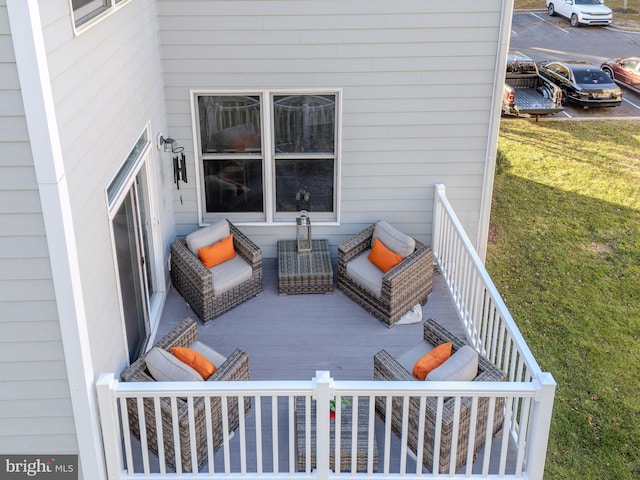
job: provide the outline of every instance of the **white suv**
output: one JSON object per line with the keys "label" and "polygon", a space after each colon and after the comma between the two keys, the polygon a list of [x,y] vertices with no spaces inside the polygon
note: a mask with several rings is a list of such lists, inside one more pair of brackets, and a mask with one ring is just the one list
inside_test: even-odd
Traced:
{"label": "white suv", "polygon": [[604,5],[603,0],[546,0],[548,15],[553,16],[557,14],[569,19],[573,27],[577,27],[581,24],[590,25],[609,25],[612,20],[612,10]]}

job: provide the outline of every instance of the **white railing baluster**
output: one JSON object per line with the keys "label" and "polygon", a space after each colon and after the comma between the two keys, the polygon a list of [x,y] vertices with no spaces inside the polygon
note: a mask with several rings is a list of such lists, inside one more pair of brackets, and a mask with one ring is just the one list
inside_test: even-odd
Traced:
{"label": "white railing baluster", "polygon": [[[473,396],[472,401],[470,420],[469,433],[467,449],[467,461],[465,474],[470,477],[473,465],[474,449],[476,429],[476,425],[478,420],[478,398]],[[489,428],[489,424],[487,427]]]}
{"label": "white railing baluster", "polygon": [[435,421],[435,430],[433,442],[433,466],[432,473],[437,474],[439,470],[439,464],[441,441],[442,422],[443,412],[444,398],[440,394],[437,398],[437,403]]}
{"label": "white railing baluster", "polygon": [[278,438],[278,398],[276,395],[272,395],[271,399],[272,405],[272,427],[271,425],[272,433],[272,451],[273,473],[278,475],[279,471],[279,451],[278,447],[279,443]]}
{"label": "white railing baluster", "polygon": [[[351,473],[353,474],[357,473],[357,451],[358,433],[359,411],[359,397],[354,395],[352,398],[352,412],[351,451]],[[336,471],[338,468],[336,465]]]}
{"label": "white railing baluster", "polygon": [[402,421],[401,447],[400,456],[400,474],[403,475],[406,473],[406,460],[408,440],[409,407],[409,397],[404,397],[402,405],[403,410]]}
{"label": "white railing baluster", "polygon": [[421,476],[423,469],[424,443],[426,408],[426,403],[427,397],[421,394],[420,399],[418,421],[418,440],[417,444],[416,467],[416,474]]}
{"label": "white railing baluster", "polygon": [[[385,399],[385,445],[391,445],[392,404],[393,397],[391,395],[387,395]],[[388,476],[390,472],[390,448],[386,448],[384,451],[383,472],[385,476]]]}
{"label": "white railing baluster", "polygon": [[174,454],[176,474],[182,474],[182,459],[180,447],[179,427],[178,424],[177,398],[175,396],[171,396],[171,410],[172,416],[173,436]]}
{"label": "white railing baluster", "polygon": [[374,430],[375,422],[375,396],[369,396],[368,408],[369,412],[368,419],[369,430],[368,428],[367,451],[368,459],[367,468],[367,472],[370,476],[373,472],[374,450],[375,428]]}
{"label": "white railing baluster", "polygon": [[257,472],[262,475],[263,472],[263,456],[262,447],[263,449],[262,440],[262,396],[256,396],[255,401],[255,407],[256,447],[256,454]]}
{"label": "white railing baluster", "polygon": [[238,417],[239,423],[238,430],[239,434],[240,452],[240,470],[243,475],[247,473],[247,464],[246,433],[245,410],[245,395],[238,395]]}
{"label": "white railing baluster", "polygon": [[136,403],[136,407],[138,411],[138,422],[140,434],[141,447],[141,451],[143,463],[143,472],[148,475],[149,473],[149,457],[148,440],[146,426],[146,421],[147,421],[143,403],[143,397],[138,397]]}
{"label": "white railing baluster", "polygon": [[[531,407],[531,398],[526,398],[521,400],[522,402],[521,415],[521,419],[519,423],[519,436],[522,438],[526,438],[528,431]],[[515,472],[516,475],[521,475],[525,459],[525,450],[526,442],[520,441],[518,444]]]}
{"label": "white railing baluster", "polygon": [[191,465],[191,471],[196,472],[198,468],[197,447],[195,432],[195,421],[194,402],[194,398],[190,395],[187,400],[188,412],[188,418],[190,433],[190,443]]}
{"label": "white railing baluster", "polygon": [[295,433],[296,420],[295,419],[295,396],[288,396],[288,412],[289,434],[289,473],[293,474],[296,470]]}
{"label": "white railing baluster", "polygon": [[205,398],[205,423],[207,443],[208,470],[210,474],[214,474],[215,472],[214,447],[213,436],[212,413],[211,404],[211,397],[207,396]]}
{"label": "white railing baluster", "polygon": [[493,428],[495,416],[496,404],[496,397],[490,397],[489,402],[487,418],[487,426],[485,434],[484,450],[484,454],[482,468],[482,475],[486,477],[488,475],[490,464],[490,459],[492,447],[493,432]]}
{"label": "white railing baluster", "polygon": [[131,435],[128,411],[127,404],[128,401],[126,397],[121,399],[122,424],[124,432],[124,439],[125,455],[127,470],[130,475],[134,473],[133,457],[132,452]]}
{"label": "white railing baluster", "polygon": [[164,441],[161,414],[161,406],[159,397],[154,397],[153,402],[154,404],[155,424],[157,436],[158,454],[159,459],[160,471],[161,475],[166,475],[166,468],[164,446]]}
{"label": "white railing baluster", "polygon": [[220,398],[221,402],[222,428],[223,442],[223,447],[224,465],[225,473],[228,474],[231,472],[231,460],[229,440],[230,436],[229,431],[228,402],[228,396],[223,396]]}
{"label": "white railing baluster", "polygon": [[456,464],[459,445],[458,444],[459,433],[460,423],[460,416],[461,398],[457,396],[454,400],[454,417],[452,435],[452,440],[450,450],[450,460],[449,471],[452,475],[456,469]]}

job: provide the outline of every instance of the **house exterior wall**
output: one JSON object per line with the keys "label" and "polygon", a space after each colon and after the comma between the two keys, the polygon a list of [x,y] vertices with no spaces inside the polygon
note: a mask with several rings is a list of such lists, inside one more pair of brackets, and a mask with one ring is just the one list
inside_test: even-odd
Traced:
{"label": "house exterior wall", "polygon": [[5,0],[0,0],[0,112],[0,241],[0,366],[0,453],[49,453],[54,445],[61,453],[78,451],[55,295],[43,216],[30,145]]}
{"label": "house exterior wall", "polygon": [[[80,33],[74,31],[69,0],[0,0],[0,145],[4,150],[0,162],[0,309],[0,383],[0,451],[4,454],[81,453],[81,478],[101,478],[101,439],[97,421],[94,381],[104,371],[120,372],[128,362],[108,213],[106,189],[148,124],[153,146],[155,133],[167,129],[162,86],[155,0],[138,0],[127,2]],[[150,161],[154,164],[158,216],[149,220],[160,225],[160,264],[167,264],[169,241],[174,238],[170,165],[153,147]],[[14,54],[14,45],[28,43],[27,30],[36,30],[35,47],[20,47],[21,55]],[[39,77],[25,88],[25,71]],[[47,133],[33,127],[38,121],[46,121]],[[166,270],[161,281],[164,290],[169,280]],[[52,161],[43,160],[42,151],[51,155]]]}
{"label": "house exterior wall", "polygon": [[[155,132],[164,130],[165,117],[159,58],[155,2],[151,0],[137,0],[128,3],[78,35],[74,37],[67,0],[40,1],[44,37],[50,74],[74,224],[87,318],[87,325],[96,374],[106,371],[120,371],[126,362],[124,335],[117,289],[117,274],[114,262],[106,190],[149,121],[153,144]],[[173,237],[173,221],[171,209],[169,159],[161,157],[155,147],[153,153],[157,176],[162,233],[166,258],[168,250],[168,239]]]}
{"label": "house exterior wall", "polygon": [[[158,0],[162,55],[170,132],[187,149],[191,182],[181,186],[182,200],[175,203],[178,233],[185,234],[197,227],[198,223],[193,133],[189,99],[189,90],[256,90],[282,88],[342,88],[342,156],[340,186],[340,225],[322,225],[312,222],[315,236],[328,239],[333,248],[354,233],[381,217],[430,244],[434,184],[443,183],[471,238],[477,237],[485,184],[487,157],[491,155],[492,117],[495,113],[494,82],[502,47],[500,29],[506,7],[511,15],[511,3],[495,0],[484,2],[453,1],[436,3],[420,1],[390,2],[385,0],[321,1],[292,1]],[[263,248],[265,256],[275,256],[275,240],[296,235],[293,225],[243,225],[243,230]]]}

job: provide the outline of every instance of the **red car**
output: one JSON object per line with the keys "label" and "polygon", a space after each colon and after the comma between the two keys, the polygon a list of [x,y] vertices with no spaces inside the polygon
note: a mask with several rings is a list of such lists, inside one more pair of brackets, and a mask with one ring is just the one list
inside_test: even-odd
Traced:
{"label": "red car", "polygon": [[639,93],[640,93],[640,57],[630,57],[628,58],[621,58],[609,59],[601,65],[601,69],[605,72],[617,83],[625,86]]}

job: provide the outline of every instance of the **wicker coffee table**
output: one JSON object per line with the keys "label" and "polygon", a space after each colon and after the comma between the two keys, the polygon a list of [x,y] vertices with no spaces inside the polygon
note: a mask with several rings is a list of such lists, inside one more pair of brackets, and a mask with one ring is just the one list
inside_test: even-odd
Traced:
{"label": "wicker coffee table", "polygon": [[[359,399],[357,422],[356,472],[367,472],[368,465],[369,431],[368,427],[369,417],[369,399]],[[349,404],[342,407],[340,435],[340,455],[339,464],[341,472],[352,472],[352,406]],[[295,405],[296,448],[298,471],[304,472],[306,468],[305,397],[297,397]],[[312,471],[316,466],[316,402],[311,401],[311,438],[310,467]],[[330,429],[330,468],[335,471],[335,420],[329,420],[331,424]],[[373,435],[372,460],[372,471],[377,472],[379,458],[376,440]]]}
{"label": "wicker coffee table", "polygon": [[308,252],[298,252],[296,240],[279,240],[277,244],[278,254],[278,291],[279,295],[296,294],[302,294],[333,293],[333,269],[327,240],[312,240],[312,250]]}

